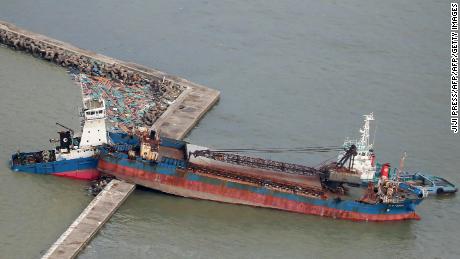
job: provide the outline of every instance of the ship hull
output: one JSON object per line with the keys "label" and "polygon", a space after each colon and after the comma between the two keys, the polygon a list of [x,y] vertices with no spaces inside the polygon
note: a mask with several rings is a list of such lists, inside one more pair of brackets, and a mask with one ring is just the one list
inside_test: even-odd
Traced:
{"label": "ship hull", "polygon": [[[46,175],[51,175],[75,179],[86,180],[94,180],[99,178],[101,174],[97,169],[97,157],[83,157],[64,160],[50,162],[46,162],[25,164],[14,162],[18,155],[13,153],[10,166],[12,171]],[[109,132],[108,135],[112,142],[121,145],[134,145],[138,143],[137,139],[132,137],[125,133],[115,132]],[[29,155],[35,152],[23,153],[21,154]]]}
{"label": "ship hull", "polygon": [[87,158],[83,158],[68,160],[38,163],[22,165],[16,165],[12,164],[11,167],[12,170],[18,172],[23,172],[37,174],[48,175],[52,175],[70,178],[74,179],[87,180],[92,180],[96,179],[100,176],[100,172],[97,169],[97,158],[89,157]]}
{"label": "ship hull", "polygon": [[163,163],[152,163],[140,160],[132,160],[112,154],[102,152],[98,164],[98,170],[121,179],[170,194],[186,197],[253,206],[277,209],[293,212],[358,221],[392,221],[414,219],[421,219],[415,212],[415,207],[421,200],[409,200],[400,204],[368,204],[350,200],[330,199],[322,199],[318,197],[309,197],[302,195],[280,191],[242,182],[238,182],[192,172],[182,169],[178,169],[176,165]]}

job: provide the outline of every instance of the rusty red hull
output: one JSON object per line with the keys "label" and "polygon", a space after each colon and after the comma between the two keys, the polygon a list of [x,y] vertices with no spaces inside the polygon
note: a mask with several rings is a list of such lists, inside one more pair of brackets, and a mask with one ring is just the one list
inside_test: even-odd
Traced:
{"label": "rusty red hull", "polygon": [[115,157],[111,154],[103,153],[97,167],[103,172],[140,185],[167,193],[180,196],[200,199],[270,208],[306,214],[360,221],[389,221],[413,219],[420,219],[414,210],[418,201],[412,201],[402,204],[367,204],[349,200],[326,199],[319,197],[310,197],[297,194],[284,192],[263,187],[207,175],[198,174],[189,170],[181,169],[171,165],[159,163],[155,164]]}

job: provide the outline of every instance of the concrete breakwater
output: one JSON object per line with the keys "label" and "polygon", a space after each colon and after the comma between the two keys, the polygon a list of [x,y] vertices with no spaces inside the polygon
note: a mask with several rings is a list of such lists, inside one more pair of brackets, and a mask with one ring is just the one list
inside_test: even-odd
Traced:
{"label": "concrete breakwater", "polygon": [[[5,45],[12,49],[29,53],[34,56],[67,68],[82,88],[82,93],[92,96],[99,95],[113,103],[114,107],[129,106],[147,106],[149,102],[156,103],[144,116],[142,120],[145,126],[151,125],[160,131],[163,136],[178,139],[182,139],[214,105],[219,99],[219,91],[194,83],[182,78],[136,64],[122,61],[76,47],[67,43],[63,42],[19,28],[9,23],[0,21],[0,43]],[[132,191],[135,186],[129,183],[113,180],[82,213],[45,254],[44,258],[75,258],[97,233]],[[137,100],[139,96],[143,101]],[[112,117],[118,117],[119,113]]]}
{"label": "concrete breakwater", "polygon": [[42,258],[47,259],[57,258],[61,259],[66,258],[75,258],[90,241],[123,203],[136,187],[132,184],[117,180],[112,180],[93,200],[80,215],[47,251]]}
{"label": "concrete breakwater", "polygon": [[[143,100],[143,104],[149,102],[152,104],[147,107],[136,107],[136,103],[132,103],[132,107],[144,109],[141,118],[137,119],[145,126],[152,126],[163,114],[171,103],[175,101],[186,89],[192,88],[202,94],[204,92],[210,101],[208,105],[212,106],[218,98],[219,92],[188,81],[187,80],[136,64],[118,60],[96,53],[78,48],[69,44],[38,34],[19,28],[7,22],[0,21],[0,43],[12,49],[30,54],[35,57],[51,62],[55,64],[86,75],[90,77],[104,78],[126,89],[140,89],[149,94],[140,98],[148,98],[151,100]],[[139,126],[139,123],[132,123],[130,126],[125,123],[123,129],[128,131],[131,127]],[[125,115],[120,113],[118,114],[120,118]],[[181,104],[179,108],[183,109],[185,107]],[[191,91],[186,91],[189,95]]]}

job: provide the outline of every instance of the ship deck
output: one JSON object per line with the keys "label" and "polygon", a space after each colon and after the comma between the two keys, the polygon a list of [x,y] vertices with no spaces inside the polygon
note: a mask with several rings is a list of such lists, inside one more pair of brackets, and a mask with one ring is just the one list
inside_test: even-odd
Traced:
{"label": "ship deck", "polygon": [[300,187],[315,188],[321,189],[322,187],[319,175],[303,175],[295,174],[288,172],[277,171],[258,168],[227,163],[220,161],[215,160],[202,157],[191,157],[189,162],[193,165],[198,167],[202,167],[211,170],[217,170],[235,174],[238,175],[256,178],[269,180],[275,182],[280,182],[286,184],[296,185]]}
{"label": "ship deck", "polygon": [[186,158],[184,152],[175,148],[170,147],[160,146],[159,149],[159,156],[160,162],[163,157],[165,157],[172,158],[180,160],[185,160]]}

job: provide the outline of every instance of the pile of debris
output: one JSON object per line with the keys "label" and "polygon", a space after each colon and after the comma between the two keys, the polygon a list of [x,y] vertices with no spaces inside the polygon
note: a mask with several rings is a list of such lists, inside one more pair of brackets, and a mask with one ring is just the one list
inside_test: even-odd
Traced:
{"label": "pile of debris", "polygon": [[172,87],[165,81],[155,86],[148,84],[136,84],[128,85],[121,81],[113,80],[98,76],[93,76],[79,73],[81,72],[71,70],[70,75],[81,87],[83,97],[102,98],[106,101],[106,110],[108,119],[113,126],[126,132],[131,132],[133,128],[151,126],[156,120],[181,93],[180,89]]}
{"label": "pile of debris", "polygon": [[109,183],[114,179],[115,179],[115,177],[107,175],[102,175],[97,179],[91,182],[91,184],[87,189],[88,193],[94,196],[97,196],[107,185]]}
{"label": "pile of debris", "polygon": [[154,122],[166,109],[170,103],[176,99],[184,89],[184,87],[176,83],[165,78],[160,79],[138,71],[129,67],[118,64],[112,64],[93,59],[87,56],[70,51],[48,42],[32,38],[0,28],[0,43],[19,51],[23,51],[37,57],[67,68],[76,80],[80,82],[78,74],[85,74],[83,81],[85,94],[96,97],[100,96],[107,100],[111,111],[108,111],[109,116],[121,130],[126,130],[138,126],[151,126]]}

